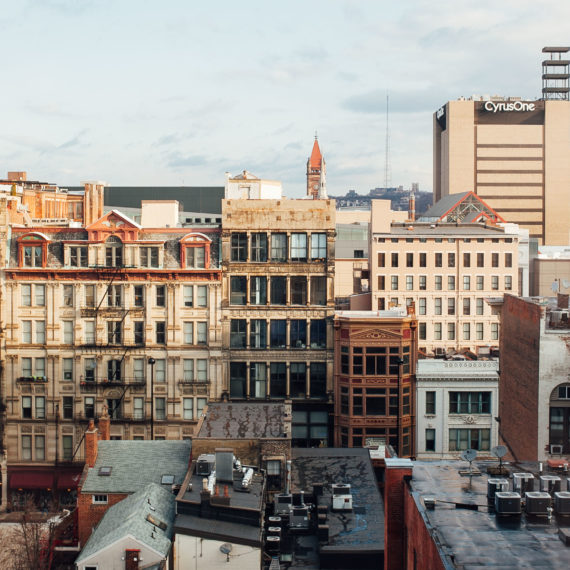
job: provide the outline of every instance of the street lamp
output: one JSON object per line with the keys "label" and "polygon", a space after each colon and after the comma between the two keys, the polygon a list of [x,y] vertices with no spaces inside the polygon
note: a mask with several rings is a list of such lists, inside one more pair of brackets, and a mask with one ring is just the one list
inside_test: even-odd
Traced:
{"label": "street lamp", "polygon": [[151,440],[154,440],[154,367],[156,360],[151,357],[147,360],[151,368]]}

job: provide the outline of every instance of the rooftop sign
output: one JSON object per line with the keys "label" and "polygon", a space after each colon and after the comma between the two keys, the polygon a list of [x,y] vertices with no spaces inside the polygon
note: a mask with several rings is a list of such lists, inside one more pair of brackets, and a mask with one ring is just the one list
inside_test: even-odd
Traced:
{"label": "rooftop sign", "polygon": [[524,102],[520,101],[510,102],[500,102],[486,101],[484,105],[485,110],[493,113],[502,112],[530,112],[535,111],[535,103]]}

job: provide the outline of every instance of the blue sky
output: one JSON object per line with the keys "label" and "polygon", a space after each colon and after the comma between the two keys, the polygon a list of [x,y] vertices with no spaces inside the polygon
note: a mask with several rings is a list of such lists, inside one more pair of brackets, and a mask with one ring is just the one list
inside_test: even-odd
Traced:
{"label": "blue sky", "polygon": [[519,95],[533,100],[540,95],[542,46],[570,44],[570,2],[513,0],[467,2],[462,0],[384,2],[363,0],[273,1],[91,0],[0,0],[0,42],[3,77],[1,92],[0,177],[10,170],[27,170],[29,178],[76,186],[85,179],[101,179],[112,185],[224,185],[224,171],[236,172],[246,169],[261,177],[282,180],[286,195],[297,198],[305,193],[305,168],[316,129],[326,162],[329,194],[344,194],[349,188],[363,194],[384,183],[386,93],[390,95],[391,183],[407,186],[416,180],[425,191],[432,188],[432,113],[447,100],[474,94]]}

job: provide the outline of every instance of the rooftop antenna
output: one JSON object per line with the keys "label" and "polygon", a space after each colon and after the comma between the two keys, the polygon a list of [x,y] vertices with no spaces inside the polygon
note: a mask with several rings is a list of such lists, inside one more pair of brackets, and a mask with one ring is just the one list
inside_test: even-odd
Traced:
{"label": "rooftop antenna", "polygon": [[500,472],[502,473],[502,458],[507,454],[507,450],[506,446],[501,445],[497,445],[491,449],[491,454],[499,459],[500,464],[499,465]]}
{"label": "rooftop antenna", "polygon": [[389,119],[389,96],[387,93],[386,98],[386,129],[385,152],[385,165],[384,182],[384,186],[385,190],[387,190],[391,181],[390,151],[390,142]]}

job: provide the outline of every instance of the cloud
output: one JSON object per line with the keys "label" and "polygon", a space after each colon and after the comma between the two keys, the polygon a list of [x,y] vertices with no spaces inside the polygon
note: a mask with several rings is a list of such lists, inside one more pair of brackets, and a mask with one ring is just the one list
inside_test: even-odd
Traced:
{"label": "cloud", "polygon": [[84,146],[88,146],[86,143],[82,142],[81,137],[88,131],[84,129],[76,135],[70,139],[63,143],[57,146],[57,149],[67,149]]}
{"label": "cloud", "polygon": [[380,114],[386,114],[387,94],[389,97],[389,107],[390,113],[413,113],[429,111],[433,112],[441,103],[441,96],[436,88],[428,90],[424,89],[420,90],[412,88],[408,91],[378,89],[359,94],[346,98],[341,104],[342,108],[351,111],[359,113]]}
{"label": "cloud", "polygon": [[209,161],[204,155],[184,155],[179,152],[174,152],[167,155],[166,162],[167,166],[174,168],[180,168],[202,166],[206,165]]}

